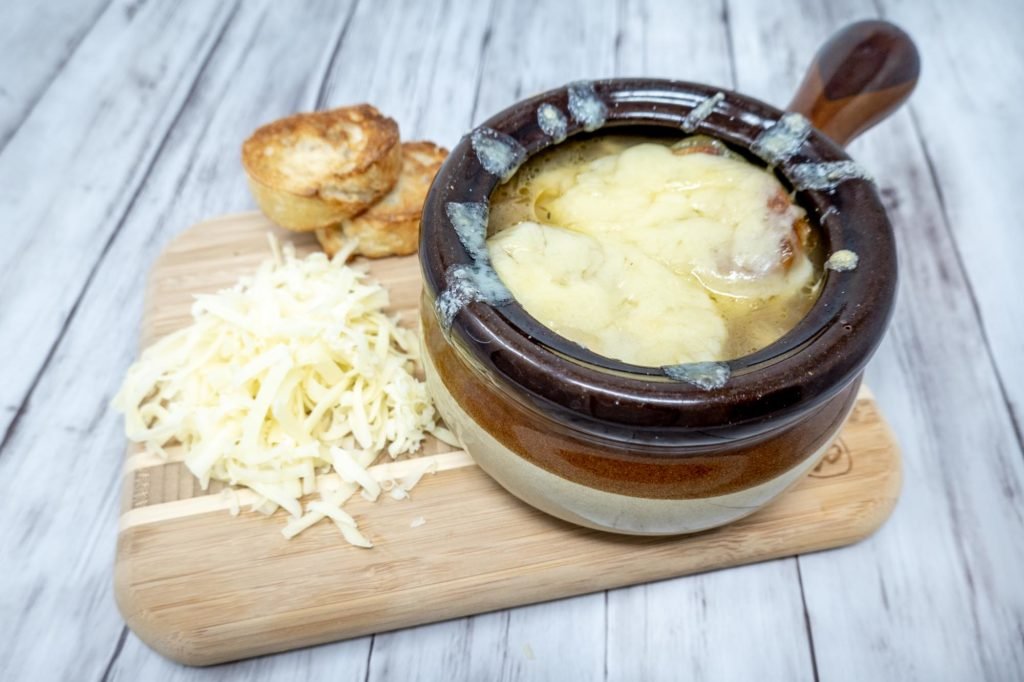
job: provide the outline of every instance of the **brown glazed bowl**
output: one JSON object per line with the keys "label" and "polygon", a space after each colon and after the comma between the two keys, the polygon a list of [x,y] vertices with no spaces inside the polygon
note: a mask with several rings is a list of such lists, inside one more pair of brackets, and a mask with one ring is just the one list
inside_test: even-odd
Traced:
{"label": "brown glazed bowl", "polygon": [[[494,116],[461,140],[433,182],[423,213],[420,254],[425,284],[421,310],[426,380],[442,416],[480,466],[514,495],[550,514],[584,526],[629,534],[672,534],[698,531],[731,522],[765,505],[815,465],[839,431],[853,403],[864,367],[886,331],[897,287],[896,254],[891,227],[873,184],[840,146],[897,108],[912,92],[919,70],[918,53],[907,35],[892,24],[871,20],[846,27],[820,49],[787,114],[758,100],[705,85],[668,80],[618,79],[577,83],[525,100]],[[850,251],[859,256],[855,268],[826,269],[820,296],[804,319],[780,340],[756,353],[727,362],[655,367],[636,366],[599,356],[544,328],[513,300],[490,266],[485,246],[488,196],[528,157],[575,134],[628,126],[712,135],[751,159],[773,168],[817,226],[826,255]]]}

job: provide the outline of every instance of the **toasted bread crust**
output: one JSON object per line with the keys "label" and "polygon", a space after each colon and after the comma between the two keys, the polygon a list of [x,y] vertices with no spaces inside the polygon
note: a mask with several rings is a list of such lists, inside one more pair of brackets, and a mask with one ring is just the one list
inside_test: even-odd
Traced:
{"label": "toasted bread crust", "polygon": [[448,154],[446,150],[430,142],[411,142],[402,144],[402,166],[398,181],[390,192],[367,210],[334,226],[318,229],[316,233],[317,238],[326,253],[332,257],[346,241],[355,239],[357,243],[355,254],[374,258],[415,253],[418,245],[419,225],[424,200],[435,175]]}
{"label": "toasted bread crust", "polygon": [[243,143],[242,162],[258,205],[272,220],[289,229],[307,231],[330,225],[363,211],[388,192],[395,185],[401,165],[398,124],[368,104],[325,111],[289,116],[259,128]]}

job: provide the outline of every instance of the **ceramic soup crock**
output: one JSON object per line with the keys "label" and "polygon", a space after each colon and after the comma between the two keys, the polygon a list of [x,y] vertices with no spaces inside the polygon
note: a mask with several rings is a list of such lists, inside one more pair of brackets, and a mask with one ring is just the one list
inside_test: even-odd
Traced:
{"label": "ceramic soup crock", "polygon": [[[527,99],[497,114],[462,139],[436,177],[424,207],[419,251],[424,279],[421,313],[426,378],[439,412],[478,464],[511,493],[549,514],[583,526],[622,533],[654,535],[694,532],[729,523],[764,506],[813,467],[833,441],[854,403],[863,369],[886,331],[898,282],[893,232],[872,181],[840,146],[897,108],[910,95],[919,71],[918,53],[905,33],[889,23],[874,21],[847,26],[822,47],[787,112],[746,96],[701,84],[639,78],[579,82]],[[820,296],[797,326],[769,347],[735,360],[660,367],[638,366],[599,356],[544,328],[513,300],[490,266],[485,245],[488,197],[526,158],[576,135],[626,128],[711,135],[773,172],[792,190],[818,231],[824,255],[853,252],[858,262],[824,270]]]}

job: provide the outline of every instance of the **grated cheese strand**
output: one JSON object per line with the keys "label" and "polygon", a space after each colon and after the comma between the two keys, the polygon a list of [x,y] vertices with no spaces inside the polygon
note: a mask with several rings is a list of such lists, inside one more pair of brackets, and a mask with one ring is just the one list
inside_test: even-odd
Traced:
{"label": "grated cheese strand", "polygon": [[[260,496],[252,509],[270,515],[281,507],[292,516],[281,532],[289,539],[327,517],[351,545],[373,547],[342,505],[357,492],[371,501],[379,497],[382,485],[366,470],[384,450],[392,458],[418,451],[427,432],[447,440],[452,436],[439,422],[424,384],[413,375],[419,348],[412,333],[383,311],[389,304],[388,291],[368,278],[364,267],[345,265],[346,248],[330,261],[322,252],[299,258],[291,244],[281,245],[270,235],[271,258],[228,290],[196,296],[190,325],[154,343],[128,371],[113,405],[124,413],[126,436],[166,460],[168,445],[181,444],[186,465],[206,490],[211,480],[251,489]],[[335,471],[345,483],[303,508],[301,498],[317,490],[317,477]],[[423,474],[419,472],[396,486],[405,494]]]}

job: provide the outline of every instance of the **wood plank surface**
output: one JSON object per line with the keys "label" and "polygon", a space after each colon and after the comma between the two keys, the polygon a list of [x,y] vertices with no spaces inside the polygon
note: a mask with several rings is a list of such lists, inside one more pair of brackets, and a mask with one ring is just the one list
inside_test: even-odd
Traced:
{"label": "wood plank surface", "polygon": [[18,66],[7,71],[0,85],[0,152],[8,141],[76,50],[102,14],[111,4],[110,0],[84,0],[79,2],[40,3],[10,2],[0,5],[0,64]]}
{"label": "wood plank surface", "polygon": [[[126,463],[115,575],[119,608],[134,631],[153,648],[176,661],[204,665],[616,587],[844,545],[867,537],[889,516],[901,489],[897,445],[865,390],[833,449],[819,468],[771,506],[746,519],[714,531],[675,538],[633,538],[586,530],[551,518],[508,495],[464,454],[430,438],[422,450],[438,470],[417,487],[410,502],[352,500],[346,506],[376,547],[364,552],[345,544],[331,524],[321,523],[290,542],[280,535],[284,513],[268,519],[250,510],[232,520],[217,486],[203,491],[180,461],[163,462],[133,445]],[[263,216],[253,212],[202,222],[175,239],[156,262],[146,291],[142,335],[145,344],[188,324],[194,294],[225,289],[269,257],[268,234],[293,243],[303,254],[319,249],[309,235],[295,235],[276,228]],[[417,258],[405,257],[366,262],[371,276],[388,286],[391,310],[407,324],[416,325],[421,285]],[[241,492],[242,504],[256,501],[253,495]],[[414,518],[425,519],[424,526],[411,527]]]}
{"label": "wood plank surface", "polygon": [[[7,248],[0,251],[0,505],[0,679],[536,679],[611,678],[798,679],[1003,680],[1024,678],[1024,584],[1016,577],[1023,553],[1020,436],[1022,306],[1014,255],[1020,251],[1018,187],[1024,175],[1011,150],[1019,146],[1022,4],[1013,0],[953,4],[916,0],[760,3],[744,0],[621,0],[615,3],[506,4],[385,2],[242,4],[52,0],[0,5],[0,130],[10,137],[0,148],[0,208]],[[165,242],[199,218],[252,207],[237,165],[237,146],[253,126],[292,111],[369,100],[397,117],[405,135],[452,144],[462,133],[520,95],[581,77],[647,74],[717,83],[784,104],[818,42],[849,19],[881,15],[903,24],[922,48],[923,76],[909,109],[852,144],[852,153],[877,176],[900,233],[903,285],[892,332],[868,370],[868,378],[905,449],[906,488],[893,520],[874,538],[847,549],[490,614],[203,670],[182,668],[163,659],[125,632],[113,606],[110,581],[121,467],[120,425],[105,405],[135,354],[144,274]],[[734,643],[773,643],[753,655],[737,654]]]}
{"label": "wood plank surface", "polygon": [[[0,355],[7,363],[0,393],[0,424],[0,444],[9,438],[42,372],[52,358],[51,352],[77,309],[81,294],[116,235],[157,157],[166,147],[168,130],[189,98],[192,84],[220,39],[234,8],[226,3],[150,3],[129,11],[125,3],[103,14],[6,144],[0,159],[0,198],[5,208],[6,248],[0,251],[0,290],[4,303],[0,310]],[[44,228],[61,225],[59,239]]]}
{"label": "wood plank surface", "polygon": [[[993,0],[965,3],[936,4],[880,0],[880,14],[894,22],[913,27],[928,79],[911,100],[911,123],[920,144],[921,170],[935,189],[940,224],[955,245],[956,267],[965,273],[964,290],[978,320],[987,355],[997,366],[1000,395],[1010,408],[1018,447],[1024,446],[1024,308],[1024,298],[1012,294],[1024,287],[1024,273],[1019,256],[1024,252],[1024,230],[1012,228],[1024,213],[1024,193],[1019,191],[1021,168],[1017,155],[1008,151],[1024,148],[1024,128],[1021,124],[1021,89],[1024,85],[1024,43],[1016,37],[1024,34],[1024,5]],[[970,43],[970,49],[955,50],[950,47],[958,42]]]}

